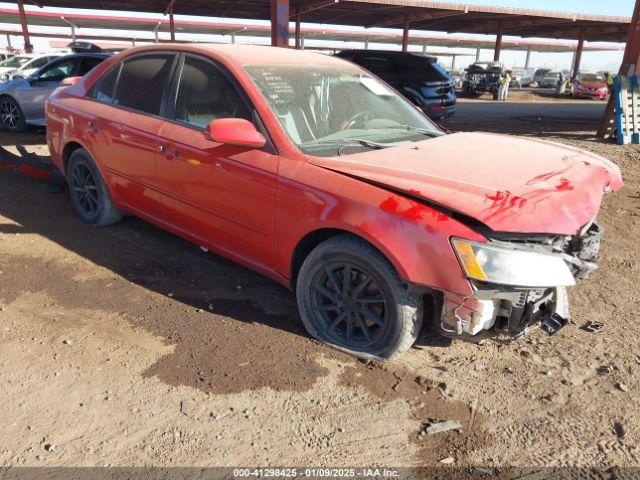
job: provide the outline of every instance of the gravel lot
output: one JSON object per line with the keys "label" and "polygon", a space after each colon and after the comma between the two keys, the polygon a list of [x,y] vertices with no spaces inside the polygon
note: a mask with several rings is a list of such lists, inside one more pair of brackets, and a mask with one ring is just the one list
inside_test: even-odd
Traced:
{"label": "gravel lot", "polygon": [[[111,228],[87,228],[74,213],[66,193],[50,193],[47,184],[7,168],[0,168],[0,419],[0,466],[187,466],[285,465],[290,466],[431,466],[450,456],[456,466],[505,467],[573,466],[602,468],[640,466],[640,363],[638,305],[640,214],[640,147],[602,144],[592,137],[603,105],[598,102],[511,104],[474,101],[460,103],[458,116],[447,125],[454,130],[485,130],[538,136],[592,150],[616,162],[623,171],[626,188],[607,196],[599,219],[606,229],[601,268],[571,292],[573,323],[552,338],[537,331],[512,344],[452,342],[426,334],[415,348],[396,363],[385,365],[360,362],[311,340],[298,322],[293,295],[268,280],[131,216]],[[32,163],[48,161],[41,131],[16,136],[0,132],[0,158],[29,158]],[[437,420],[458,420],[462,429],[429,435],[425,427]],[[605,327],[596,334],[580,329],[588,321],[601,321]]]}

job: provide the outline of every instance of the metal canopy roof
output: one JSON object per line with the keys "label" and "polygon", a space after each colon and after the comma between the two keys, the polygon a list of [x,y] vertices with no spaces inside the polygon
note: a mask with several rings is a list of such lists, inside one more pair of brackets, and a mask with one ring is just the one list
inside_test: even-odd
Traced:
{"label": "metal canopy roof", "polygon": [[[496,34],[501,27],[505,35],[569,39],[578,39],[582,29],[586,41],[606,41],[625,42],[629,30],[630,18],[555,12],[536,10],[470,5],[419,0],[290,0],[292,14],[299,12],[305,22],[371,27],[399,27],[410,21],[411,29],[464,33]],[[197,15],[215,17],[254,19],[269,19],[271,0],[135,0],[32,0],[32,3],[42,6],[73,8],[95,8],[98,4],[102,9],[164,13],[171,2],[175,14]]]}
{"label": "metal canopy roof", "polygon": [[[154,40],[154,29],[165,34],[169,29],[169,20],[165,18],[160,19],[128,17],[100,14],[72,13],[64,14],[34,10],[26,10],[27,20],[30,26],[51,27],[69,27],[71,23],[79,29],[109,29],[109,35],[82,35],[81,31],[76,30],[77,38],[115,40],[119,38],[126,40],[135,38],[130,32],[148,32],[143,36],[136,34],[136,40]],[[302,28],[304,39],[347,42],[354,41],[394,45],[400,44],[402,40],[402,33],[387,30],[371,29],[347,30],[336,28],[305,27]],[[271,34],[269,25],[249,25],[239,22],[227,23],[202,20],[176,20],[175,25],[178,34],[199,34],[230,35],[254,37],[267,37]],[[412,30],[410,40],[411,45],[436,47],[475,48],[493,49],[495,44],[494,39],[488,39],[460,36],[449,36],[429,34]],[[575,50],[576,42],[564,41],[513,40],[504,38],[503,49],[511,50],[549,52],[566,52]],[[11,8],[0,8],[0,23],[19,24],[18,10]],[[623,45],[588,45],[584,46],[585,51],[608,51],[623,50]],[[18,30],[3,29],[0,33],[21,34]],[[51,32],[47,32],[46,37],[64,36]],[[125,31],[120,35],[114,34],[116,30]],[[32,36],[38,36],[38,32],[32,31]]]}

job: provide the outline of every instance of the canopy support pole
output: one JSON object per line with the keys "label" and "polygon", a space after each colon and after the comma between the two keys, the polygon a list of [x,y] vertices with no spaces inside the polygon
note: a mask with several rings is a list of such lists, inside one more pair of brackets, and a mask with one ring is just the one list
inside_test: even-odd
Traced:
{"label": "canopy support pole", "polygon": [[579,34],[579,38],[577,47],[574,58],[574,62],[572,66],[572,75],[570,79],[575,80],[579,73],[581,61],[584,45],[584,37],[585,33],[583,28],[581,28]]}
{"label": "canopy support pole", "polygon": [[277,47],[283,47],[287,48],[289,45],[289,0],[271,0],[270,21],[271,19],[271,45]]}
{"label": "canopy support pole", "polygon": [[302,47],[301,32],[301,16],[298,12],[295,16],[295,48],[297,49],[301,49]]}
{"label": "canopy support pole", "polygon": [[405,21],[403,29],[402,45],[402,49],[403,53],[408,51],[409,39],[409,29],[410,23]]}
{"label": "canopy support pole", "polygon": [[497,32],[495,45],[494,52],[494,62],[498,62],[500,60],[500,56],[502,47],[503,31],[503,24],[501,21],[498,25],[498,32]]}
{"label": "canopy support pole", "polygon": [[19,13],[24,41],[24,49],[26,53],[33,53],[33,47],[30,41],[28,26],[25,12],[24,7],[24,0],[17,0],[18,5],[19,9]]}

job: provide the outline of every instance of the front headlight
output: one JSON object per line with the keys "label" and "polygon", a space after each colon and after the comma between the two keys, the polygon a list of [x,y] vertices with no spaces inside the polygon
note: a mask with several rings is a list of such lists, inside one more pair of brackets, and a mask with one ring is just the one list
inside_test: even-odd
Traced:
{"label": "front headlight", "polygon": [[526,287],[545,287],[570,286],[575,284],[575,279],[569,267],[561,256],[539,252],[507,248],[488,244],[483,244],[455,238],[452,243],[462,267],[468,278],[499,284]]}

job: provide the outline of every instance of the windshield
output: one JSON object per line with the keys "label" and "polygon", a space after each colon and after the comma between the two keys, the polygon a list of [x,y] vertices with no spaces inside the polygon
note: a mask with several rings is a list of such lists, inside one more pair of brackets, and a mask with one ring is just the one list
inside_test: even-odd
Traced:
{"label": "windshield", "polygon": [[32,59],[29,57],[16,56],[9,59],[0,62],[0,67],[18,68],[22,66]]}
{"label": "windshield", "polygon": [[578,80],[582,82],[604,82],[604,78],[602,75],[596,74],[583,74],[579,75]]}
{"label": "windshield", "polygon": [[320,156],[346,155],[369,149],[390,147],[402,142],[413,142],[444,134],[408,102],[384,84],[357,67],[349,65],[336,67],[307,65],[283,66],[254,66],[245,67],[290,139],[305,153]]}

